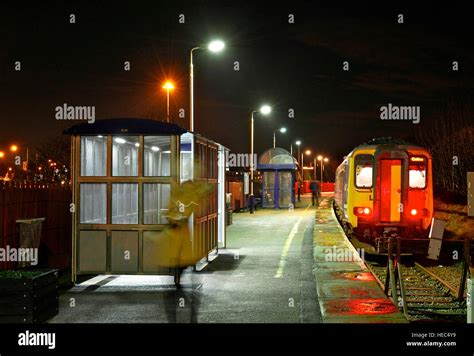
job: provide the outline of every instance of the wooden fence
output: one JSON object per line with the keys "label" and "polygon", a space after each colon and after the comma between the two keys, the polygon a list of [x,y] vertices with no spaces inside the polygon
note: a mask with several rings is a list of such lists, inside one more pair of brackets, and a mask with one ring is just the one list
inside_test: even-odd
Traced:
{"label": "wooden fence", "polygon": [[[70,211],[71,195],[71,189],[69,185],[53,184],[25,183],[5,182],[0,184],[0,248],[13,247],[19,247],[17,219],[45,218],[42,227],[41,239],[39,251],[39,262],[38,267],[59,268],[69,268],[71,259],[71,215]],[[5,261],[0,261],[0,269],[15,268],[15,263]]]}

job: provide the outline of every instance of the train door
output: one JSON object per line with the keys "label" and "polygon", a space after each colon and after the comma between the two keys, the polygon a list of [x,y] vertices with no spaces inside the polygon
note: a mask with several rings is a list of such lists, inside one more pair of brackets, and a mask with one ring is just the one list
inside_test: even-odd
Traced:
{"label": "train door", "polygon": [[401,202],[402,174],[402,159],[380,159],[380,222],[400,222],[401,214],[399,207]]}

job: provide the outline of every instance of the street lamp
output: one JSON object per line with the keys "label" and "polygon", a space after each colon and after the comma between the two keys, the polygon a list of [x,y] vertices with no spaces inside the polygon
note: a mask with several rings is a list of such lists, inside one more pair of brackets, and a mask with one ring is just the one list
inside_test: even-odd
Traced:
{"label": "street lamp", "polygon": [[250,180],[250,194],[249,198],[250,206],[250,213],[253,214],[254,212],[254,203],[253,182],[254,160],[254,114],[256,113],[260,113],[264,115],[268,115],[271,111],[271,107],[268,105],[264,105],[259,109],[261,110],[253,110],[251,113],[251,145],[250,166],[251,164],[250,171],[251,175]]}
{"label": "street lamp", "polygon": [[323,183],[323,177],[324,163],[327,163],[329,160],[329,158],[325,157],[321,156],[323,155],[318,155],[317,158],[318,161],[320,161],[321,169],[321,183]]}
{"label": "street lamp", "polygon": [[168,81],[161,87],[167,91],[167,123],[169,123],[170,113],[169,115],[170,101],[170,91],[174,89],[175,88],[172,82]]}
{"label": "street lamp", "polygon": [[[29,178],[29,148],[30,147],[26,146],[26,178],[27,182]],[[10,151],[12,152],[16,152],[20,149],[19,148],[17,145],[13,144],[10,147]]]}
{"label": "street lamp", "polygon": [[190,131],[193,132],[194,130],[194,80],[193,59],[193,53],[195,50],[207,48],[210,52],[216,53],[220,52],[224,49],[225,45],[221,40],[215,40],[210,42],[207,46],[198,46],[191,49],[190,54]]}
{"label": "street lamp", "polygon": [[282,133],[284,133],[288,130],[284,127],[283,127],[279,129],[278,129],[273,132],[273,148],[277,147],[276,146],[276,132],[278,131]]}
{"label": "street lamp", "polygon": [[[304,181],[304,156],[302,151],[301,156],[301,162],[302,168],[301,166],[302,174],[302,181]],[[303,153],[309,156],[311,154],[311,150],[308,149]]]}

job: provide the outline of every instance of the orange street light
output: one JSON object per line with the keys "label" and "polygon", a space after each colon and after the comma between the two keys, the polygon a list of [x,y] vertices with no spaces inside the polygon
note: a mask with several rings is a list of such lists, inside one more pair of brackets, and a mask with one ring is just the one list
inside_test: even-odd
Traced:
{"label": "orange street light", "polygon": [[175,88],[172,82],[168,81],[161,87],[167,91],[167,121],[169,124],[169,120],[170,114],[169,116],[170,98],[170,91],[174,89]]}
{"label": "orange street light", "polygon": [[0,151],[0,158],[4,158],[5,154],[3,151]]}
{"label": "orange street light", "polygon": [[10,151],[15,152],[18,150],[18,146],[16,145],[11,145],[10,147]]}

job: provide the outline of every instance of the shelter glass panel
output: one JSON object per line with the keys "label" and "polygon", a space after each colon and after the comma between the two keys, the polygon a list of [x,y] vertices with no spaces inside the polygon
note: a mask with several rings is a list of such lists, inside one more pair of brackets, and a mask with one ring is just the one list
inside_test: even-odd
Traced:
{"label": "shelter glass panel", "polygon": [[107,137],[99,135],[100,136],[81,136],[81,176],[106,176],[107,148]]}
{"label": "shelter glass panel", "polygon": [[139,140],[138,136],[113,136],[112,155],[112,176],[138,176],[138,158]]}
{"label": "shelter glass panel", "polygon": [[170,200],[170,184],[148,183],[143,184],[143,193],[144,215],[144,224],[167,224],[168,222],[165,216],[168,211]]}
{"label": "shelter glass panel", "polygon": [[107,186],[104,182],[99,184],[93,183],[80,183],[80,223],[89,224],[106,224],[107,198]]}
{"label": "shelter glass panel", "polygon": [[171,136],[144,136],[144,176],[170,176],[171,170]]}
{"label": "shelter glass panel", "polygon": [[138,224],[138,184],[134,183],[114,183],[112,186],[112,224]]}

